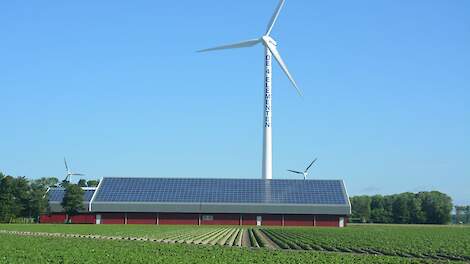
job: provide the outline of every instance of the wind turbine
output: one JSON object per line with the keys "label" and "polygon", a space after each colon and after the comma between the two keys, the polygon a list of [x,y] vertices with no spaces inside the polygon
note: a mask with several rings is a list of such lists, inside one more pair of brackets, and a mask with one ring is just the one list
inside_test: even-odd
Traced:
{"label": "wind turbine", "polygon": [[302,92],[301,92],[280,55],[277,48],[277,42],[270,36],[277,19],[285,3],[285,0],[280,0],[279,4],[274,14],[269,22],[266,32],[262,37],[245,41],[198,51],[199,52],[204,52],[229,49],[245,48],[254,46],[260,43],[264,45],[265,52],[264,89],[265,94],[264,99],[263,126],[264,126],[263,143],[262,179],[272,179],[272,57],[274,57],[279,64],[281,68],[295,88],[300,96],[302,96]]}
{"label": "wind turbine", "polygon": [[292,170],[287,170],[290,172],[303,175],[304,176],[304,180],[306,180],[309,173],[308,171],[317,160],[317,158],[315,158],[305,170],[306,171],[301,172]]}
{"label": "wind turbine", "polygon": [[74,173],[69,169],[65,156],[64,158],[64,162],[66,170],[66,177],[64,181],[70,182],[71,180],[71,176],[83,176],[86,174]]}

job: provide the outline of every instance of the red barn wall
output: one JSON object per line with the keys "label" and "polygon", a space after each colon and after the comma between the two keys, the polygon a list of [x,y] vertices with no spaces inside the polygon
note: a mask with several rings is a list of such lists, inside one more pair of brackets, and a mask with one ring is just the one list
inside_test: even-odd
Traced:
{"label": "red barn wall", "polygon": [[322,227],[338,227],[339,225],[339,216],[317,215],[315,221],[315,226]]}
{"label": "red barn wall", "polygon": [[71,222],[74,224],[95,224],[96,222],[96,216],[93,214],[81,214],[79,215],[75,215],[71,217]]}
{"label": "red barn wall", "polygon": [[[261,215],[262,217],[262,226],[282,226],[282,215]],[[255,221],[256,223],[256,218]]]}
{"label": "red barn wall", "polygon": [[314,226],[314,216],[312,215],[285,215],[284,218],[284,225],[287,226]]}
{"label": "red barn wall", "polygon": [[43,214],[41,215],[40,216],[40,223],[57,224],[61,224],[65,223],[66,217],[66,215],[64,214]]}
{"label": "red barn wall", "polygon": [[157,214],[155,213],[128,213],[127,216],[127,224],[156,224],[157,222]]}
{"label": "red barn wall", "polygon": [[101,216],[101,224],[125,224],[125,214],[123,213],[102,213]]}
{"label": "red barn wall", "polygon": [[[242,219],[241,225],[251,225],[255,226],[257,223],[257,216],[262,216],[262,226],[283,226],[299,226],[334,227],[339,227],[339,221],[340,217],[344,217],[345,227],[349,220],[347,216],[329,215],[284,215],[284,222],[282,215],[256,214],[201,214],[201,220],[199,214],[192,213],[171,214],[173,213],[127,213],[127,224],[151,224],[172,225],[204,225],[240,225],[240,215]],[[101,213],[101,224],[126,224],[126,213]],[[44,214],[40,216],[40,223],[61,224],[66,221],[66,215],[62,213],[57,213],[53,214]],[[71,218],[72,223],[77,224],[92,224],[96,223],[96,214],[81,214],[76,215]],[[202,215],[208,215],[212,216],[212,220],[203,220]]]}
{"label": "red barn wall", "polygon": [[242,217],[242,225],[250,225],[255,226],[257,224],[256,219],[257,215],[249,214],[243,214]]}
{"label": "red barn wall", "polygon": [[201,220],[201,224],[204,225],[239,225],[240,223],[240,215],[238,214],[207,214],[213,216],[213,220]]}
{"label": "red barn wall", "polygon": [[159,216],[159,224],[164,225],[198,225],[199,223],[199,215],[197,214],[178,214],[160,213]]}

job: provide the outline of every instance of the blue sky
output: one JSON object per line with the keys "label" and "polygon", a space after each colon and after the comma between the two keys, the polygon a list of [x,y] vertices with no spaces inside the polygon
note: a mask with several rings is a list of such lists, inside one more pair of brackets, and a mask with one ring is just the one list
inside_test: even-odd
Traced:
{"label": "blue sky", "polygon": [[[23,175],[33,178],[45,176],[64,177],[63,156],[67,156],[71,167],[93,178],[106,176],[259,178],[261,174],[263,75],[262,47],[198,55],[194,50],[261,36],[277,3],[277,0],[247,1],[180,0],[182,1],[6,1],[0,2],[0,122],[0,170],[13,175]],[[297,178],[286,173],[286,169],[303,169],[314,156],[320,158],[311,178],[345,179],[350,194],[390,193],[436,189],[451,194],[457,203],[470,203],[470,38],[470,2],[462,0],[448,1],[417,0],[413,1],[323,1],[289,0],[273,32],[280,51],[305,96],[300,99],[279,68],[274,68],[273,91],[274,178]]]}

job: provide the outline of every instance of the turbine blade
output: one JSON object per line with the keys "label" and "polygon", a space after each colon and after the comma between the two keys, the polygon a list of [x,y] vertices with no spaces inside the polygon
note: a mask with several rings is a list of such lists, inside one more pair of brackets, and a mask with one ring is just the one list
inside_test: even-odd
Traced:
{"label": "turbine blade", "polygon": [[309,172],[308,171],[313,164],[317,161],[317,158],[315,158],[306,169],[305,172]]}
{"label": "turbine blade", "polygon": [[73,173],[70,175],[79,176],[85,176],[85,174]]}
{"label": "turbine blade", "polygon": [[271,52],[279,64],[281,68],[287,76],[297,91],[300,96],[302,96],[302,92],[301,91],[298,87],[295,81],[289,71],[287,67],[279,53],[276,46],[273,43],[269,42],[265,42],[265,44]]}
{"label": "turbine blade", "polygon": [[304,174],[302,172],[291,170],[287,170],[290,172],[298,174]]}
{"label": "turbine blade", "polygon": [[272,30],[279,15],[285,2],[285,0],[280,0],[280,2],[271,19],[269,23],[268,24],[267,30],[265,35],[267,35],[269,36]]}
{"label": "turbine blade", "polygon": [[67,172],[69,170],[68,167],[67,162],[65,156],[64,158],[64,162]]}
{"label": "turbine blade", "polygon": [[244,48],[251,47],[261,42],[261,39],[254,39],[245,41],[242,42],[234,43],[226,45],[216,47],[197,51],[198,52],[203,52],[214,51],[218,50],[231,49]]}

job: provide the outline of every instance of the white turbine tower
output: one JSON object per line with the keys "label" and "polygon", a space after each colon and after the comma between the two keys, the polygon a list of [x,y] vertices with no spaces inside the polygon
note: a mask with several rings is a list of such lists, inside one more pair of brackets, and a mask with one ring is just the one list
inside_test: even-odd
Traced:
{"label": "white turbine tower", "polygon": [[305,180],[306,180],[309,173],[308,171],[317,160],[317,158],[313,160],[310,164],[303,172],[291,170],[287,170],[290,172],[303,175],[304,179]]}
{"label": "white turbine tower", "polygon": [[261,43],[265,46],[265,65],[264,94],[265,92],[264,101],[263,123],[264,129],[263,151],[262,178],[265,179],[272,179],[272,57],[274,57],[279,64],[281,68],[296,89],[300,96],[303,96],[295,81],[289,72],[287,67],[280,55],[277,49],[277,43],[270,35],[277,19],[286,0],[281,0],[276,10],[269,23],[265,34],[260,38],[245,41],[213,48],[201,50],[198,52],[203,52],[228,49],[245,48],[254,46]]}
{"label": "white turbine tower", "polygon": [[74,173],[69,169],[65,156],[64,158],[64,162],[66,170],[66,177],[64,181],[71,182],[71,176],[83,176],[86,174]]}

